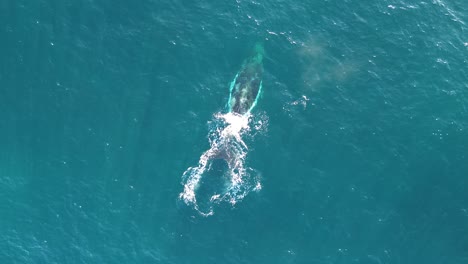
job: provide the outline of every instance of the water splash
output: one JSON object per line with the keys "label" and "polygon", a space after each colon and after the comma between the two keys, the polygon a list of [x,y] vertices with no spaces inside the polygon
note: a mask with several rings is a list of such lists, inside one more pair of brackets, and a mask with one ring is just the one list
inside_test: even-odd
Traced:
{"label": "water splash", "polygon": [[201,155],[197,166],[188,168],[184,173],[182,179],[184,190],[179,196],[186,204],[191,206],[203,215],[208,216],[214,213],[213,206],[224,201],[234,205],[241,200],[251,191],[257,191],[261,189],[259,173],[245,165],[245,160],[249,149],[243,139],[243,135],[249,134],[252,126],[254,130],[260,130],[266,122],[260,120],[255,122],[250,114],[241,115],[231,112],[226,114],[219,113],[214,116],[214,120],[209,123],[211,129],[208,136],[210,143],[210,148]]}

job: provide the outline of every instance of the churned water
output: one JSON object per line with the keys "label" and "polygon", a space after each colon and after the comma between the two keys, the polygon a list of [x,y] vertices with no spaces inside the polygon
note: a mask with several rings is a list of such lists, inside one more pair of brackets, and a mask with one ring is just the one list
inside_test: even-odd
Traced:
{"label": "churned water", "polygon": [[[0,10],[0,263],[399,263],[468,263],[468,2],[463,0],[393,1],[285,1],[169,1],[147,0],[138,1],[2,0]],[[225,111],[231,83],[258,42],[264,46],[262,93],[249,117],[233,117]],[[208,154],[223,144],[233,156]]]}

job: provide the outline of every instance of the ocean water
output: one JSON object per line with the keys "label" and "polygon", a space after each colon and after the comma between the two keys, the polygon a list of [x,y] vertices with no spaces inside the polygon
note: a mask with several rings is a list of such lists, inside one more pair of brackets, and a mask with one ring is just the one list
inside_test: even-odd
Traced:
{"label": "ocean water", "polygon": [[[463,0],[295,1],[169,1],[147,0],[136,1],[5,0],[0,3],[0,263],[375,263],[468,263],[468,2]],[[263,93],[242,136],[247,148],[244,162],[261,188],[250,188],[243,197],[213,202],[205,199],[204,206],[213,212],[208,216],[179,196],[184,190],[184,172],[195,165],[210,146],[210,132],[224,127],[216,116],[224,115],[229,94],[229,85],[258,42],[265,48]],[[198,191],[202,198],[205,191],[223,192],[225,164],[218,163],[205,175]]]}

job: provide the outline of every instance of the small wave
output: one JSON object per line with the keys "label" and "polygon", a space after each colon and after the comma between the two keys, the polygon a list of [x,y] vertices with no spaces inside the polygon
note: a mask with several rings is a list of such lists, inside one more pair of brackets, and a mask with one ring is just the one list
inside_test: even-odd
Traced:
{"label": "small wave", "polygon": [[[233,113],[223,114],[219,113],[214,115],[214,120],[209,122],[210,128],[210,132],[208,136],[210,143],[210,148],[201,155],[197,166],[188,168],[184,173],[182,179],[184,190],[179,196],[186,204],[191,206],[203,215],[208,216],[214,213],[213,206],[224,201],[234,205],[245,197],[252,190],[256,191],[261,189],[259,173],[245,165],[246,156],[248,152],[248,148],[242,136],[250,133],[251,129],[252,118],[250,114],[240,115]],[[253,128],[256,130],[262,129],[262,126],[254,122]]]}

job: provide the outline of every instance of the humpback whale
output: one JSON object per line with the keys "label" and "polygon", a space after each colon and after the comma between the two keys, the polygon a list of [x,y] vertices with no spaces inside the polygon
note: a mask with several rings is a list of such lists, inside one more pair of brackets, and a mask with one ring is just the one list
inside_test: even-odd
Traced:
{"label": "humpback whale", "polygon": [[228,108],[230,113],[235,113],[241,115],[249,114],[256,105],[262,89],[263,61],[264,50],[262,44],[257,44],[255,47],[255,54],[251,57],[245,60],[240,70],[236,75],[230,86],[230,94],[228,102]]}
{"label": "humpback whale", "polygon": [[[227,113],[216,113],[209,136],[210,148],[201,155],[197,166],[189,167],[184,173],[182,182],[184,189],[179,196],[187,204],[193,205],[195,209],[205,216],[213,214],[213,206],[221,201],[227,201],[233,205],[247,195],[250,191],[262,189],[258,176],[254,169],[244,166],[248,148],[241,136],[250,131],[249,122],[253,121],[250,115],[251,111],[256,105],[261,93],[262,87],[263,63],[264,51],[262,45],[257,44],[253,55],[245,60],[230,85],[230,91],[227,106]],[[203,177],[209,177],[215,184],[210,186],[210,181],[202,181]],[[222,174],[221,177],[213,177],[213,174]],[[217,161],[226,161],[225,165]]]}

